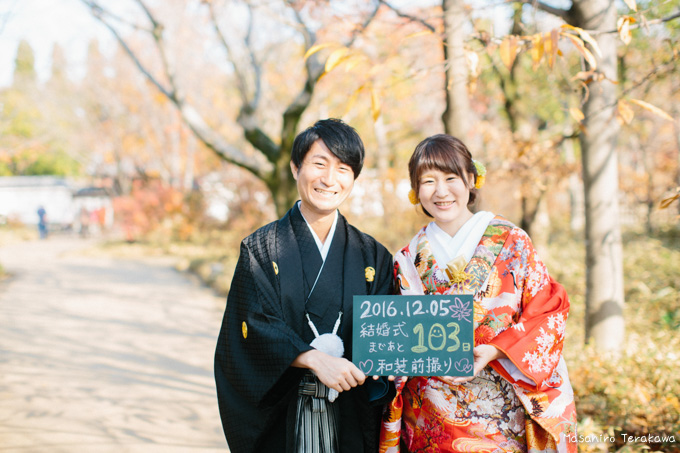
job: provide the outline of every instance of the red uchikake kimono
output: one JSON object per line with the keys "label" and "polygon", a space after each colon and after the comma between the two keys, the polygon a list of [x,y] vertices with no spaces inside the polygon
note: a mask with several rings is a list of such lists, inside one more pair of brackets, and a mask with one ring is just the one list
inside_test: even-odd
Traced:
{"label": "red uchikake kimono", "polygon": [[380,453],[391,453],[407,450],[413,452],[576,452],[576,413],[572,390],[562,352],[569,302],[564,288],[550,277],[545,266],[540,260],[527,234],[502,217],[496,216],[489,224],[465,270],[468,275],[467,280],[459,284],[451,284],[444,270],[446,265],[436,263],[424,227],[413,239],[410,244],[395,255],[395,272],[396,286],[401,294],[474,294],[475,345],[490,344],[504,352],[508,358],[493,361],[472,381],[459,385],[450,386],[436,377],[401,377],[396,379],[397,397],[386,407],[381,432]]}

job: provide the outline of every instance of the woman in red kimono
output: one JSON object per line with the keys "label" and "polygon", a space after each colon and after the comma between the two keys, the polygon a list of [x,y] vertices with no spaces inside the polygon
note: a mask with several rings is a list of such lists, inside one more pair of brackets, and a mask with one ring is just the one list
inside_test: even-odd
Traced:
{"label": "woman in red kimono", "polygon": [[421,205],[424,212],[435,220],[418,232],[408,245],[395,255],[396,286],[403,295],[454,294],[474,294],[474,377],[400,377],[396,378],[397,395],[385,410],[381,436],[380,452],[576,452],[576,416],[573,394],[562,353],[569,302],[563,287],[551,278],[526,233],[502,217],[483,211],[473,214],[468,207],[473,203],[485,177],[485,169],[473,160],[466,146],[456,138],[443,134],[427,138],[416,147],[409,163],[412,203]]}

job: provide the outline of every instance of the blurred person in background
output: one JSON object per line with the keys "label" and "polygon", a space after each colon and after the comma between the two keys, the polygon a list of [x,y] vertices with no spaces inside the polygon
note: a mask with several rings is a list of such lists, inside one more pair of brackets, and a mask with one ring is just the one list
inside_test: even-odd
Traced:
{"label": "blurred person in background", "polygon": [[387,380],[368,379],[351,361],[353,295],[388,294],[392,292],[392,257],[382,245],[346,222],[337,209],[350,193],[363,165],[365,147],[355,130],[340,120],[326,119],[317,122],[297,136],[293,146],[290,165],[300,198],[284,217],[261,228],[243,240],[228,299],[216,350],[215,373],[220,413],[230,452],[362,453],[377,452],[382,407],[389,399]]}
{"label": "blurred person in background", "polygon": [[38,225],[39,235],[40,239],[46,239],[48,234],[47,212],[43,206],[39,206],[37,213],[39,220]]}
{"label": "blurred person in background", "polygon": [[419,231],[406,247],[395,255],[395,286],[398,293],[406,295],[441,295],[473,294],[474,362],[472,377],[433,376],[399,377],[395,380],[397,395],[386,408],[381,435],[381,452],[575,452],[576,413],[572,390],[562,352],[569,302],[566,292],[549,274],[526,233],[504,218],[485,211],[474,213],[470,210],[486,177],[486,169],[473,159],[467,147],[458,139],[445,133],[426,138],[417,146],[409,162],[409,173],[412,190],[408,198],[434,220]]}
{"label": "blurred person in background", "polygon": [[90,234],[90,228],[89,230],[90,222],[90,213],[87,208],[83,206],[80,210],[79,215],[79,219],[80,227],[79,234],[81,238],[88,238]]}

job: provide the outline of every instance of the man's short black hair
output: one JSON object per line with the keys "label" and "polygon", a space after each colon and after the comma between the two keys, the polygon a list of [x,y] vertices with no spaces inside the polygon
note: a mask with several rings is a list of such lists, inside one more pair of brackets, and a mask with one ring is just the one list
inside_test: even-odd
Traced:
{"label": "man's short black hair", "polygon": [[329,118],[330,119],[319,120],[312,126],[303,131],[295,138],[291,154],[291,161],[299,169],[307,153],[316,140],[321,139],[331,152],[343,163],[350,166],[353,171],[355,180],[359,175],[363,167],[364,153],[364,145],[356,130],[339,119]]}

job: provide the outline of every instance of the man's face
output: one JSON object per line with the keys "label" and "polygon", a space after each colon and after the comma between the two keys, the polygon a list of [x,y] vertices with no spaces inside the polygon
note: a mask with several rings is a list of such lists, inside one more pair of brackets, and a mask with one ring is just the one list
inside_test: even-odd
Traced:
{"label": "man's face", "polygon": [[301,210],[306,219],[311,222],[325,216],[332,214],[348,196],[351,192],[354,182],[354,172],[349,165],[341,162],[327,147],[323,141],[320,139],[315,141],[302,162],[299,169],[291,161],[291,170],[297,182],[297,187],[301,200]]}

